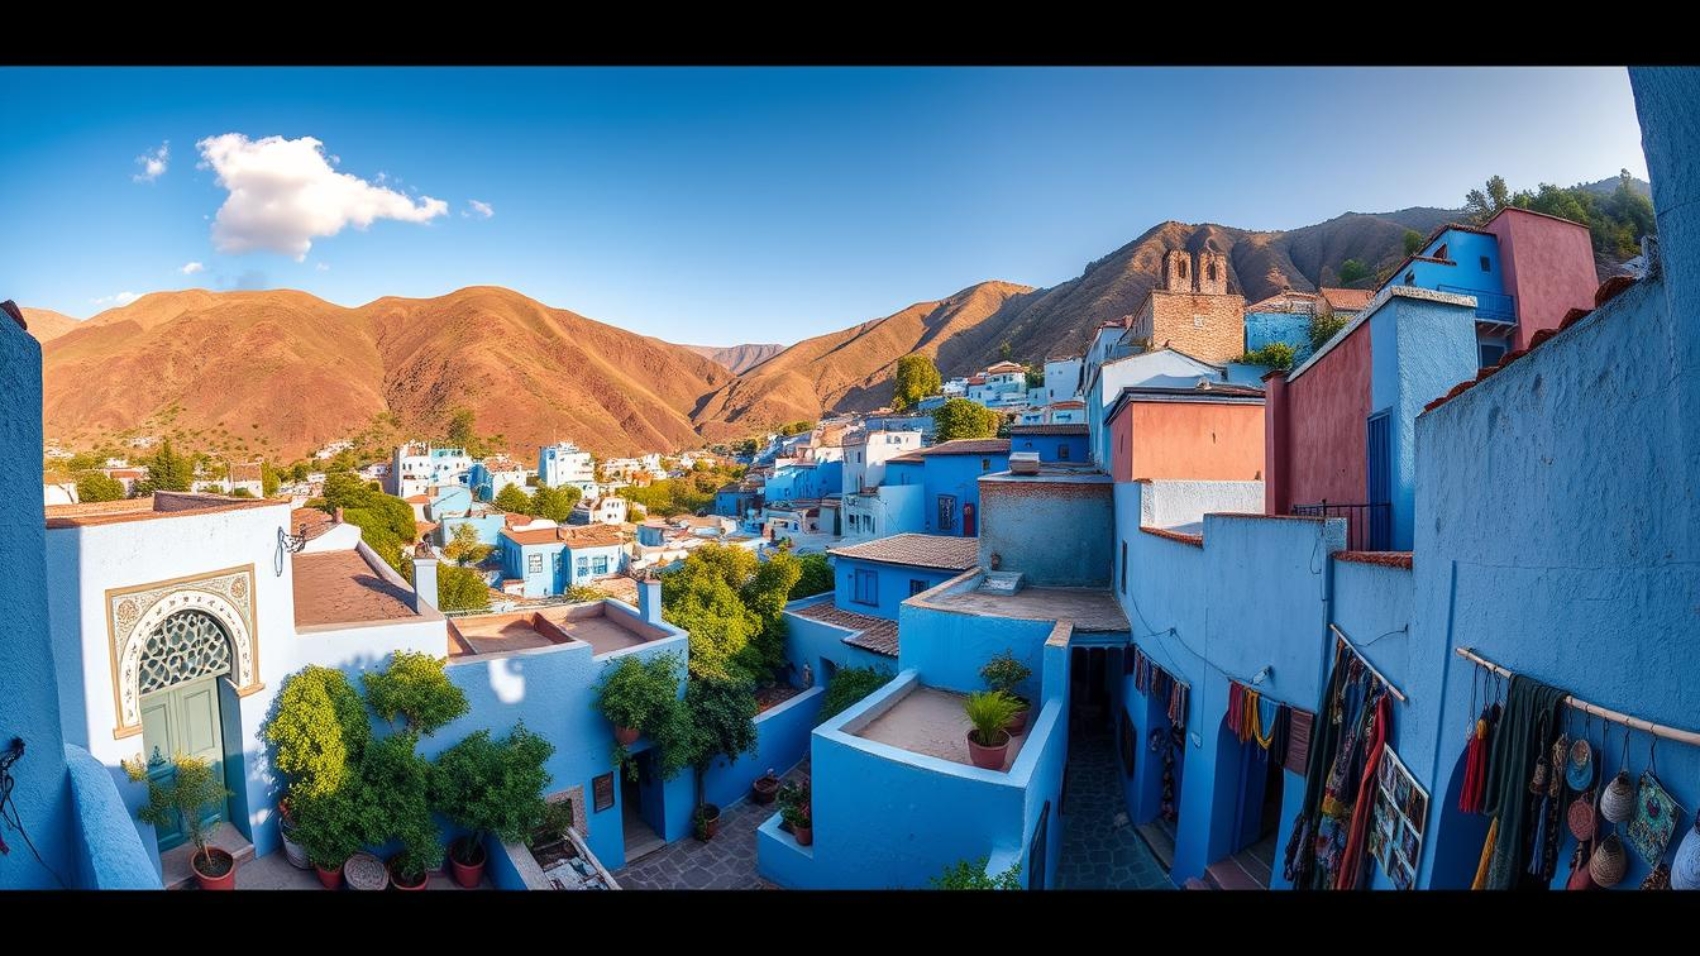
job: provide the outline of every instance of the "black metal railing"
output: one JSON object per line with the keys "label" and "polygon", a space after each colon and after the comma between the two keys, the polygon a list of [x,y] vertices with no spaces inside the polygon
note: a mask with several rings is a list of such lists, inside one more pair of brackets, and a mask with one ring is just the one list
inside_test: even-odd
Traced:
{"label": "black metal railing", "polygon": [[1347,549],[1355,551],[1382,551],[1391,549],[1391,509],[1388,503],[1364,503],[1343,504],[1323,501],[1315,504],[1292,505],[1290,513],[1295,516],[1324,517],[1341,517],[1347,520]]}

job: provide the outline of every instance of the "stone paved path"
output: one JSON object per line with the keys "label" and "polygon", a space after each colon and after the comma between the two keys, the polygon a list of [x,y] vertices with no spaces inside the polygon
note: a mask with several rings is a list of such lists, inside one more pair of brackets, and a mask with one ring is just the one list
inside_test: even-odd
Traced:
{"label": "stone paved path", "polygon": [[[777,804],[759,805],[746,799],[737,805],[723,810],[716,836],[705,844],[689,836],[665,847],[612,874],[623,890],[676,889],[750,890],[777,888],[756,875],[756,830],[778,811]],[[808,773],[806,761],[784,776],[787,781],[807,781]]]}
{"label": "stone paved path", "polygon": [[1100,733],[1072,740],[1067,768],[1065,826],[1056,885],[1063,889],[1175,889],[1135,828],[1127,820],[1121,770],[1110,733]]}

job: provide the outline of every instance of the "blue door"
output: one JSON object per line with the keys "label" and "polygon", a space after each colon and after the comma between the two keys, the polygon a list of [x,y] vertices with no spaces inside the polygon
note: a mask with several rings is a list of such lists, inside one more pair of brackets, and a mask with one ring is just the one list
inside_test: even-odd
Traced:
{"label": "blue door", "polygon": [[1391,420],[1388,410],[1370,416],[1367,423],[1366,449],[1367,455],[1367,529],[1352,529],[1350,547],[1381,551],[1391,549],[1391,481],[1392,475]]}

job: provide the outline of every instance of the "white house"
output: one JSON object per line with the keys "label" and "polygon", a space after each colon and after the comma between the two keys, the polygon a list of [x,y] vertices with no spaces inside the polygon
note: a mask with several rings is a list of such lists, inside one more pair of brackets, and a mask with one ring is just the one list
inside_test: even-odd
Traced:
{"label": "white house", "polygon": [[539,483],[551,487],[573,485],[587,496],[595,496],[597,489],[592,455],[569,441],[563,441],[553,445],[541,447],[539,453],[538,476]]}
{"label": "white house", "polygon": [[847,493],[876,488],[883,482],[887,459],[921,448],[921,432],[908,430],[896,431],[877,430],[853,433],[846,437],[842,449],[844,456],[843,488]]}
{"label": "white house", "polygon": [[576,505],[569,516],[569,523],[576,525],[602,524],[618,526],[627,520],[629,503],[625,498],[614,495],[605,495],[599,498],[584,498]]}

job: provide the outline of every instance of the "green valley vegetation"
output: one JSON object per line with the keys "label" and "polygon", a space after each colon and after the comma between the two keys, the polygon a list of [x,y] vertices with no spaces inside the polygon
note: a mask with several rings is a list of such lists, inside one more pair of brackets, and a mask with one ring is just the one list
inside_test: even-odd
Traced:
{"label": "green valley vegetation", "polygon": [[1339,281],[1344,285],[1349,285],[1371,275],[1370,269],[1362,262],[1354,258],[1347,258],[1341,265],[1339,269]]}
{"label": "green valley vegetation", "polygon": [[488,610],[490,606],[490,591],[482,576],[472,569],[450,564],[441,564],[438,569],[438,608],[443,611],[479,611]]}
{"label": "green valley vegetation", "polygon": [[892,408],[897,411],[904,411],[917,405],[921,399],[938,394],[942,389],[942,377],[932,358],[921,353],[914,353],[898,358],[896,370]]}
{"label": "green valley vegetation", "polygon": [[576,486],[565,485],[553,488],[540,484],[529,494],[514,485],[506,485],[496,496],[494,504],[501,511],[545,518],[561,523],[566,522],[572,511],[582,498],[583,492]]}
{"label": "green valley vegetation", "polygon": [[456,406],[451,413],[445,436],[448,445],[463,449],[467,455],[475,459],[481,459],[494,454],[506,452],[508,443],[505,434],[479,435],[476,426],[476,415],[473,409],[465,406]]}
{"label": "green valley vegetation", "polygon": [[482,543],[479,539],[477,531],[470,523],[463,523],[455,526],[449,542],[443,549],[443,556],[463,566],[477,565],[493,552],[493,546]]}
{"label": "green valley vegetation", "polygon": [[1496,175],[1489,178],[1482,189],[1470,190],[1466,196],[1465,211],[1471,223],[1480,225],[1508,206],[1524,209],[1577,222],[1588,227],[1594,251],[1622,259],[1637,254],[1641,237],[1656,234],[1656,223],[1650,199],[1640,191],[1630,173],[1623,169],[1610,192],[1599,192],[1582,185],[1565,188],[1548,183],[1540,183],[1536,190],[1510,191],[1503,177]]}
{"label": "green valley vegetation", "polygon": [[829,680],[817,721],[817,725],[842,712],[888,683],[894,676],[890,669],[869,667],[840,667]]}
{"label": "green valley vegetation", "polygon": [[742,477],[746,469],[740,466],[717,466],[699,460],[689,472],[680,477],[656,480],[647,485],[629,485],[618,490],[617,494],[644,508],[646,514],[661,517],[703,512],[712,505],[715,492],[721,487]]}
{"label": "green valley vegetation", "polygon": [[964,398],[951,398],[932,413],[936,428],[935,440],[940,443],[958,439],[991,438],[997,434],[1001,416],[989,408]]}
{"label": "green valley vegetation", "polygon": [[816,553],[797,557],[801,573],[789,594],[789,600],[795,600],[831,591],[835,588],[834,569],[825,554]]}
{"label": "green valley vegetation", "polygon": [[689,669],[692,676],[729,677],[761,684],[771,683],[784,664],[783,643],[786,630],[783,608],[803,572],[798,558],[782,551],[763,563],[750,550],[710,543],[693,551],[679,567],[663,573],[663,616],[666,621],[689,632]]}
{"label": "green valley vegetation", "polygon": [[1421,248],[1424,243],[1424,238],[1423,234],[1413,229],[1405,229],[1403,236],[1403,251],[1406,256],[1415,255]]}
{"label": "green valley vegetation", "polygon": [[801,434],[812,430],[815,423],[811,421],[803,420],[788,423],[780,427],[779,434],[786,437]]}
{"label": "green valley vegetation", "polygon": [[78,502],[99,502],[119,500],[125,498],[125,490],[122,482],[99,471],[86,471],[79,475],[76,482]]}
{"label": "green valley vegetation", "polygon": [[1272,342],[1257,350],[1247,352],[1238,360],[1244,364],[1263,366],[1273,369],[1287,370],[1293,366],[1295,355],[1293,347],[1283,342]]}
{"label": "green valley vegetation", "polygon": [[326,475],[322,498],[309,502],[334,515],[337,507],[343,508],[345,521],[361,528],[363,541],[387,563],[405,577],[411,580],[411,565],[404,550],[416,540],[417,534],[413,508],[403,500],[383,492],[375,482],[365,482],[352,472],[337,472]]}
{"label": "green valley vegetation", "polygon": [[170,439],[166,439],[161,443],[158,451],[153,456],[140,461],[148,470],[147,477],[137,482],[134,487],[134,495],[144,496],[157,491],[189,491],[194,479],[194,466],[191,457],[177,454]]}

